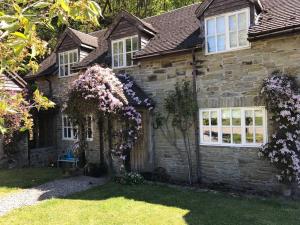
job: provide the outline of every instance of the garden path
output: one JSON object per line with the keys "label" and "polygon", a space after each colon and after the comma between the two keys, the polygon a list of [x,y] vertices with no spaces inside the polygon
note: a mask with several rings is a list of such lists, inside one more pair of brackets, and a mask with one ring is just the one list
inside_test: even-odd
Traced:
{"label": "garden path", "polygon": [[78,192],[84,191],[96,186],[102,185],[106,183],[107,179],[105,178],[97,178],[82,176],[77,176],[79,177],[74,177],[52,181],[32,188],[26,189],[20,192],[14,193],[1,197],[0,198],[0,216],[2,216],[14,209],[20,208],[24,206],[28,206],[36,204],[41,201],[47,199],[59,197],[63,197]]}

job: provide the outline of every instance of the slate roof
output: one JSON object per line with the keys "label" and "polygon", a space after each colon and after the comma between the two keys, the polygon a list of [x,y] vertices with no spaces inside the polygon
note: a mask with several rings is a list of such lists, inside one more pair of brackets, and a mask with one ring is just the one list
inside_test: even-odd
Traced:
{"label": "slate roof", "polygon": [[259,17],[258,23],[250,28],[249,33],[249,37],[259,37],[260,35],[273,33],[276,32],[286,30],[293,28],[300,28],[300,0],[261,0],[262,6],[263,6],[263,10]]}
{"label": "slate roof", "polygon": [[[155,36],[151,39],[144,49],[136,53],[135,57],[140,58],[152,56],[156,56],[177,51],[193,48],[201,45],[200,30],[200,23],[197,17],[198,13],[204,10],[213,0],[205,0],[202,4],[198,3],[187,6],[155,16],[141,19],[131,16],[147,27],[155,30]],[[300,0],[260,0],[263,9],[259,17],[258,22],[249,29],[249,38],[250,40],[280,31],[286,31],[289,29],[300,29]],[[106,39],[106,35],[110,28],[93,32],[88,34],[69,28],[67,31],[82,43],[95,47],[93,51],[74,67],[81,68],[97,63],[104,62],[108,49],[108,44]],[[37,74],[42,75],[50,74],[57,70],[55,54],[52,54],[40,64],[40,68]],[[257,4],[258,0],[248,0]],[[28,73],[27,77],[33,77],[34,75]],[[126,16],[126,12],[121,12]]]}

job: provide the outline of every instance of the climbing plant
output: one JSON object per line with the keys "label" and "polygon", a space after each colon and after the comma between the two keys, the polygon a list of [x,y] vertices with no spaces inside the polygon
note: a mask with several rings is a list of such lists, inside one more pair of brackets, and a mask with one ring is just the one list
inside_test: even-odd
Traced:
{"label": "climbing plant", "polygon": [[89,68],[79,76],[79,78],[73,82],[69,91],[67,103],[65,111],[72,119],[75,124],[79,125],[80,130],[79,134],[80,138],[80,147],[83,152],[86,148],[84,130],[86,115],[93,114],[99,115],[105,117],[112,116],[126,124],[118,129],[114,135],[115,139],[111,150],[111,154],[118,156],[122,159],[125,160],[137,139],[141,128],[141,116],[139,112],[137,112],[135,108],[129,105],[124,93],[124,88],[129,92],[130,87],[123,85],[115,74],[108,68],[103,68],[98,65],[96,65]]}
{"label": "climbing plant", "polygon": [[[156,124],[168,142],[177,149],[178,152],[182,159],[187,159],[188,171],[188,175],[189,183],[192,183],[193,170],[192,169],[192,155],[191,138],[190,136],[192,132],[191,128],[192,128],[194,124],[193,115],[197,109],[197,105],[194,99],[193,95],[192,86],[188,80],[183,80],[185,81],[175,83],[175,89],[169,92],[166,97],[164,106],[166,114],[164,115],[156,113]],[[184,147],[183,149],[179,146],[178,141],[178,136],[182,137],[184,143]],[[183,151],[185,155],[182,154]]]}
{"label": "climbing plant", "polygon": [[261,93],[265,100],[268,110],[273,114],[272,118],[275,126],[274,133],[271,138],[270,142],[263,146],[260,151],[259,155],[269,160],[281,172],[276,176],[280,182],[286,183],[297,182],[300,184],[300,109],[300,101],[299,88],[296,83],[295,79],[289,76],[281,74],[280,72],[274,72],[271,76],[264,80]]}

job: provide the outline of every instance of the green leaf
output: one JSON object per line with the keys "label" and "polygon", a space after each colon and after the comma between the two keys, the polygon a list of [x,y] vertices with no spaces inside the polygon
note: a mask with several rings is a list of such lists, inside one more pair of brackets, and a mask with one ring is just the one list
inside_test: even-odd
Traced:
{"label": "green leaf", "polygon": [[7,30],[11,32],[15,31],[19,28],[19,24],[18,22],[10,23],[9,23],[4,22],[0,23],[0,29]]}
{"label": "green leaf", "polygon": [[17,18],[16,16],[7,15],[4,15],[0,16],[0,21],[11,22],[15,21]]}
{"label": "green leaf", "polygon": [[69,12],[70,10],[68,3],[64,0],[58,0],[59,4],[60,4],[64,11]]}
{"label": "green leaf", "polygon": [[20,32],[15,32],[11,34],[13,35],[20,38],[27,40],[28,38],[26,35]]}
{"label": "green leaf", "polygon": [[18,55],[21,53],[25,46],[26,45],[22,43],[22,44],[15,45],[13,48],[15,54]]}
{"label": "green leaf", "polygon": [[32,6],[35,7],[33,8],[40,9],[45,8],[51,5],[49,2],[38,2]]}
{"label": "green leaf", "polygon": [[17,13],[21,13],[22,11],[21,7],[17,4],[15,3],[12,5],[13,7],[17,12]]}

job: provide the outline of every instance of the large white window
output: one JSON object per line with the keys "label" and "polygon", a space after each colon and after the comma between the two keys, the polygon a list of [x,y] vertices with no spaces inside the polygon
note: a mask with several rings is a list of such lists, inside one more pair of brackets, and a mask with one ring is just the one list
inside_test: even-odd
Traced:
{"label": "large white window", "polygon": [[241,108],[226,108],[204,109],[200,109],[200,138],[201,144],[208,145],[219,145],[242,146],[259,146],[267,142],[266,111],[264,107],[255,107],[249,108],[243,107]]}
{"label": "large white window", "polygon": [[205,18],[205,26],[206,48],[206,54],[212,53],[223,52],[242,48],[249,47],[249,43],[247,39],[248,29],[250,25],[250,13],[249,9],[243,9],[243,10],[231,13],[224,14],[213,17]]}
{"label": "large white window", "polygon": [[74,50],[68,51],[60,53],[59,54],[59,77],[64,77],[72,75],[75,72],[72,70],[72,66],[76,63],[78,62],[78,50],[76,49]]}
{"label": "large white window", "polygon": [[138,51],[138,36],[131,36],[133,37],[129,37],[117,40],[112,41],[112,64],[113,68],[119,68],[131,66],[133,65],[133,60],[132,60],[134,53]]}
{"label": "large white window", "polygon": [[[77,126],[73,126],[73,124],[70,118],[66,115],[62,115],[62,136],[63,140],[77,140],[78,138],[78,128]],[[86,138],[88,141],[92,141],[93,139],[93,117],[91,116],[87,116],[86,119]]]}

